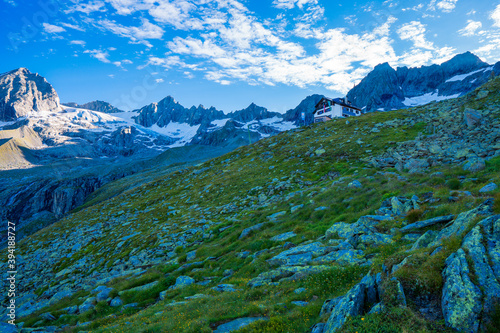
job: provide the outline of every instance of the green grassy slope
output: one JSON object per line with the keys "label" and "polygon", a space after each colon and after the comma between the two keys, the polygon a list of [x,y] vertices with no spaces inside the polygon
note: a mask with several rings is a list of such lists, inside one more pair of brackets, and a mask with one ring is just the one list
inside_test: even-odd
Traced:
{"label": "green grassy slope", "polygon": [[[328,319],[319,315],[324,300],[342,295],[370,270],[379,272],[383,264],[390,268],[405,258],[412,243],[397,229],[410,222],[469,210],[493,195],[498,198],[498,190],[487,194],[479,193],[479,189],[488,183],[500,181],[500,157],[488,158],[485,169],[475,172],[465,171],[460,163],[436,164],[419,173],[409,173],[407,169],[375,168],[371,162],[373,158],[398,149],[399,143],[433,135],[434,131],[422,115],[432,113],[437,125],[445,112],[461,114],[466,107],[484,111],[490,123],[498,125],[500,113],[500,80],[493,80],[481,89],[491,91],[485,98],[478,96],[479,90],[461,98],[395,112],[368,114],[358,118],[342,119],[282,133],[189,168],[168,173],[158,170],[144,176],[140,174],[106,185],[80,209],[57,223],[23,240],[20,247],[25,259],[27,273],[41,277],[32,279],[22,288],[40,294],[63,285],[73,290],[88,286],[64,301],[20,319],[26,326],[68,325],[65,331],[126,332],[210,332],[220,324],[244,316],[265,316],[270,320],[253,323],[238,332],[307,332],[313,324]],[[335,222],[353,223],[362,216],[373,214],[388,197],[399,196],[423,198],[429,192],[433,192],[433,199],[407,215],[378,225],[380,232],[395,230],[393,243],[365,249],[365,255],[372,264],[368,266],[331,264],[321,273],[308,275],[303,278],[251,288],[247,282],[273,269],[266,260],[285,250],[286,242],[297,245],[318,241],[329,244],[324,232]],[[386,317],[377,314],[353,318],[342,332],[379,332],[378,327],[384,327],[383,332],[429,332],[446,331],[442,320],[430,320],[418,313],[422,295],[437,301],[443,283],[441,273],[446,257],[460,246],[460,238],[446,240],[441,254],[431,257],[423,250],[415,250],[411,266],[397,272],[408,296],[408,308],[391,307]],[[106,301],[98,302],[93,309],[78,315],[66,315],[65,307],[82,303],[99,283],[114,288],[111,297],[120,296],[124,303],[137,303],[137,307],[111,307]],[[181,274],[207,284],[193,284],[181,289],[167,290]],[[136,269],[127,276],[105,280],[113,270],[127,265]],[[236,292],[219,292],[211,288],[221,283],[232,284]],[[286,232],[294,232],[295,236],[285,241],[275,241],[270,238]],[[51,258],[41,264],[33,262],[37,253],[50,253]],[[243,230],[260,223],[264,226],[245,237],[240,237]],[[156,285],[146,291],[125,291],[155,281]],[[39,317],[48,311],[58,319],[50,322]],[[362,188],[347,185],[354,180],[360,181]],[[134,256],[140,259],[141,265],[129,264]],[[306,306],[294,305],[291,301],[308,301]],[[463,118],[451,119],[459,126]],[[142,176],[151,181],[142,185]],[[197,293],[205,296],[188,299]],[[303,287],[304,293],[293,292]],[[77,265],[83,259],[86,266]]]}

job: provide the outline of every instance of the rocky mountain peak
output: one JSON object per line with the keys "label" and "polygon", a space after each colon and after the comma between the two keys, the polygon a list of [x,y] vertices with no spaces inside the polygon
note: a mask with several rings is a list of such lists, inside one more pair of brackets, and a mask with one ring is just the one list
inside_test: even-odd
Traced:
{"label": "rocky mountain peak", "polygon": [[50,83],[44,78],[36,73],[31,73],[27,68],[20,68],[0,75],[0,121],[12,121],[25,116],[32,112],[49,111],[57,111],[61,110],[58,95]]}
{"label": "rocky mountain peak", "polygon": [[479,57],[468,51],[464,53],[456,55],[451,59],[441,64],[441,66],[445,72],[449,73],[449,75],[453,75],[470,72],[475,70],[489,66],[487,63],[482,61]]}
{"label": "rocky mountain peak", "polygon": [[492,69],[478,57],[470,52],[457,55],[442,64],[418,67],[399,67],[395,70],[387,63],[379,64],[356,86],[346,96],[358,107],[365,108],[367,112],[381,110],[386,111],[428,103],[432,101],[461,96],[473,90],[488,81]]}
{"label": "rocky mountain peak", "polygon": [[115,107],[109,103],[104,101],[97,100],[95,101],[94,101],[79,105],[80,104],[74,103],[63,103],[63,105],[71,107],[79,108],[96,111],[106,113],[114,113],[125,112]]}

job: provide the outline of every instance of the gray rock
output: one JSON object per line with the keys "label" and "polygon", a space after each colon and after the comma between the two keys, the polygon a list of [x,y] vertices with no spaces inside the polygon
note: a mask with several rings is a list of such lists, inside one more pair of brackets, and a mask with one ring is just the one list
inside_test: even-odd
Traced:
{"label": "gray rock", "polygon": [[217,329],[212,333],[227,333],[235,331],[252,323],[256,321],[264,320],[268,320],[268,318],[264,317],[246,317],[244,318],[239,318],[237,319],[221,325],[217,327]]}
{"label": "gray rock", "polygon": [[239,239],[242,239],[250,235],[251,233],[260,229],[266,224],[264,223],[260,223],[255,225],[254,225],[243,230],[239,237]]}
{"label": "gray rock", "polygon": [[349,291],[340,301],[333,309],[327,322],[324,329],[324,333],[330,333],[337,332],[344,324],[348,317],[352,317],[356,316],[361,315],[365,302],[365,288],[363,284],[358,284]]}
{"label": "gray rock", "polygon": [[49,306],[56,304],[62,300],[63,298],[70,297],[74,294],[73,293],[71,290],[64,290],[66,291],[61,291],[57,293],[52,296],[48,303]]}
{"label": "gray rock", "polygon": [[286,215],[286,211],[281,211],[266,217],[270,220],[270,221],[274,223],[278,221],[279,218]]}
{"label": "gray rock", "polygon": [[454,219],[454,215],[445,215],[447,216],[442,216],[433,218],[431,219],[420,221],[410,224],[400,229],[401,232],[406,232],[417,229],[423,228],[434,225],[440,223],[445,223],[450,221]]}
{"label": "gray rock", "polygon": [[353,187],[357,188],[361,188],[363,187],[361,183],[357,180],[354,180],[348,184],[348,187],[352,188]]}
{"label": "gray rock", "polygon": [[195,259],[196,257],[196,250],[194,250],[189,252],[188,251],[186,259],[187,261],[191,261]]}
{"label": "gray rock", "polygon": [[124,294],[125,293],[130,293],[141,292],[152,288],[158,285],[159,281],[155,281],[145,285],[139,286],[118,292],[118,293],[120,296]]}
{"label": "gray rock", "polygon": [[110,303],[110,306],[114,307],[118,307],[123,305],[123,301],[118,297],[116,297],[112,299]]}
{"label": "gray rock", "polygon": [[[500,285],[498,279],[500,276],[496,275],[494,270],[494,262],[499,259],[500,250],[500,238],[497,236],[500,235],[500,215],[495,215],[482,221],[467,234],[462,243],[462,247],[471,259],[474,272],[477,278],[477,283],[483,293],[483,312],[488,313],[494,310],[494,306],[500,300]],[[491,262],[493,266],[489,266]]]}
{"label": "gray rock", "polygon": [[441,245],[441,239],[448,238],[454,235],[459,235],[467,229],[474,219],[478,216],[484,215],[488,215],[492,213],[492,200],[488,199],[477,207],[471,210],[466,212],[460,213],[450,226],[447,227],[440,231],[433,242],[428,245],[429,247]]}
{"label": "gray rock", "polygon": [[422,173],[426,169],[429,167],[429,163],[427,159],[412,159],[414,158],[410,159],[404,164],[404,168],[409,170],[409,173]]}
{"label": "gray rock", "polygon": [[195,283],[195,280],[192,278],[188,276],[181,276],[177,277],[175,285],[169,287],[169,289],[176,289],[183,288],[190,285]]}
{"label": "gray rock", "polygon": [[486,167],[484,159],[477,157],[470,157],[472,158],[467,159],[463,166],[462,165],[463,170],[471,172],[478,172],[482,170]]}
{"label": "gray rock", "polygon": [[40,315],[40,319],[41,318],[48,321],[53,321],[57,319],[50,313],[44,313]]}
{"label": "gray rock", "polygon": [[136,308],[138,307],[138,303],[131,303],[127,304],[123,306],[125,309],[130,308]]}
{"label": "gray rock", "polygon": [[299,204],[301,205],[298,205],[291,207],[291,212],[292,214],[296,211],[304,207],[304,204]]}
{"label": "gray rock", "polygon": [[292,230],[291,232],[287,232],[279,235],[277,235],[271,238],[272,241],[283,241],[287,240],[296,236],[296,235]]}
{"label": "gray rock", "polygon": [[447,326],[451,327],[459,331],[468,332],[477,332],[479,328],[480,318],[480,313],[482,309],[481,298],[482,296],[481,291],[469,278],[470,271],[467,262],[465,253],[461,248],[457,252],[448,257],[445,263],[446,266],[443,273],[444,284],[442,294],[442,310]]}
{"label": "gray rock", "polygon": [[320,242],[315,242],[310,244],[298,246],[282,252],[272,258],[267,260],[268,263],[272,265],[283,265],[294,266],[298,265],[303,266],[307,265],[307,263],[311,261],[313,256],[318,256],[324,254],[326,250]]}
{"label": "gray rock", "polygon": [[41,300],[37,302],[33,301],[26,302],[17,309],[16,314],[17,317],[22,317],[27,316],[47,306],[48,306],[48,300]]}
{"label": "gray rock", "polygon": [[385,312],[385,307],[382,302],[379,302],[372,307],[368,313],[369,314],[379,314]]}
{"label": "gray rock", "polygon": [[494,183],[491,183],[486,185],[479,190],[480,193],[485,193],[490,192],[496,190],[498,186]]}
{"label": "gray rock", "polygon": [[214,290],[220,292],[234,292],[238,290],[239,289],[235,289],[233,284],[220,284],[212,288]]}
{"label": "gray rock", "polygon": [[295,295],[296,294],[300,294],[306,291],[306,288],[298,288],[294,290]]}
{"label": "gray rock", "polygon": [[324,331],[325,323],[318,323],[314,325],[311,329],[311,333],[324,333]]}
{"label": "gray rock", "polygon": [[83,313],[92,309],[96,306],[94,304],[96,300],[96,298],[94,297],[90,297],[85,300],[83,304],[79,305],[78,308],[79,313]]}
{"label": "gray rock", "polygon": [[67,313],[71,315],[72,314],[76,314],[78,311],[78,306],[76,305],[74,306],[68,307],[64,309],[65,311],[66,309]]}
{"label": "gray rock", "polygon": [[338,297],[333,299],[329,299],[324,302],[321,309],[320,314],[320,316],[323,316],[325,314],[330,314],[337,305],[342,300],[344,296],[340,296]]}
{"label": "gray rock", "polygon": [[310,302],[302,301],[292,301],[291,304],[293,304],[297,306],[304,307],[308,305],[309,303]]}
{"label": "gray rock", "polygon": [[334,262],[342,266],[347,266],[357,264],[362,264],[366,262],[363,251],[359,250],[348,249],[346,250],[342,250],[331,252],[323,256],[318,257],[311,261],[312,264],[328,264]]}
{"label": "gray rock", "polygon": [[438,231],[430,230],[426,232],[421,236],[418,239],[412,246],[410,250],[411,251],[429,246],[430,243],[434,241],[439,233]]}
{"label": "gray rock", "polygon": [[483,117],[482,117],[481,113],[475,110],[469,108],[465,108],[464,113],[464,117],[466,124],[468,128],[473,128],[480,125]]}
{"label": "gray rock", "polygon": [[97,293],[96,298],[97,302],[103,301],[109,298],[110,293],[113,291],[113,288],[108,287],[104,286],[99,286],[93,290],[92,293]]}
{"label": "gray rock", "polygon": [[3,333],[17,333],[18,331],[16,325],[9,324],[4,322],[0,322],[0,331]]}

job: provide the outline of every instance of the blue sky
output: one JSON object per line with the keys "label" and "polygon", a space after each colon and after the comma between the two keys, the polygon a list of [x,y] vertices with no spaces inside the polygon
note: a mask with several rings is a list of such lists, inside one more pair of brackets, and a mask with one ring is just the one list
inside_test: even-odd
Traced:
{"label": "blue sky", "polygon": [[379,63],[388,62],[393,66],[420,66],[443,62],[456,54],[471,51],[490,64],[500,60],[500,1],[467,0],[383,1],[269,0],[25,0],[0,0],[1,32],[0,73],[23,66],[44,76],[54,85],[62,101],[82,103],[97,99],[107,101],[126,110],[137,108],[171,95],[185,106],[197,105],[214,106],[227,112],[243,108],[254,102],[275,111],[283,112],[294,107],[307,95],[318,93],[334,97],[342,96]]}

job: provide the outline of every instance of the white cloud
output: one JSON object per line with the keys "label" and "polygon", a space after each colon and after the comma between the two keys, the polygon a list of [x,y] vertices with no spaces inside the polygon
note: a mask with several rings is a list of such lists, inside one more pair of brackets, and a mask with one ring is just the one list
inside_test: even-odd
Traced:
{"label": "white cloud", "polygon": [[418,48],[422,48],[431,50],[434,49],[433,43],[426,40],[425,35],[426,29],[424,25],[418,21],[412,21],[401,26],[397,31],[399,36],[403,40],[410,40],[414,43],[414,47]]}
{"label": "white cloud", "polygon": [[482,23],[478,21],[469,20],[468,19],[467,24],[464,28],[459,30],[458,33],[463,36],[472,36],[476,35],[476,31],[482,27]]}
{"label": "white cloud", "polygon": [[75,5],[64,11],[67,14],[77,12],[79,12],[87,14],[98,11],[104,11],[105,9],[104,10],[105,3],[102,1],[93,1],[95,2],[84,3],[80,4],[80,3]]}
{"label": "white cloud", "polygon": [[123,62],[121,63],[126,64],[132,64],[133,62],[131,60],[125,59],[121,61]]}
{"label": "white cloud", "polygon": [[285,9],[291,9],[295,7],[296,6],[302,9],[304,5],[313,4],[313,5],[318,3],[318,1],[316,0],[273,0],[273,4],[276,8]]}
{"label": "white cloud", "polygon": [[455,8],[458,1],[459,0],[441,0],[443,1],[432,0],[429,5],[429,9],[434,11],[435,10],[440,10],[443,12],[448,13],[452,12]]}
{"label": "white cloud", "polygon": [[443,11],[444,12],[450,12],[454,10],[456,6],[456,4],[458,0],[442,0],[444,1],[439,1],[437,4],[437,8]]}
{"label": "white cloud", "polygon": [[163,83],[164,81],[165,80],[161,78],[159,79],[155,79],[155,82],[158,83]]}
{"label": "white cloud", "polygon": [[[172,52],[182,55],[205,59],[202,66],[210,69],[205,71],[205,78],[223,84],[228,84],[235,80],[242,80],[252,85],[257,84],[275,85],[279,83],[301,87],[320,84],[332,89],[345,92],[351,88],[355,81],[363,77],[378,63],[388,61],[398,61],[391,44],[392,40],[388,37],[390,27],[396,20],[393,16],[369,33],[361,35],[349,35],[342,29],[333,29],[326,31],[315,30],[312,37],[318,40],[316,46],[318,53],[314,55],[308,55],[301,45],[286,41],[250,17],[236,19],[239,25],[226,27],[227,31],[221,31],[221,36],[206,39],[184,38],[176,37],[169,47]],[[179,58],[169,59],[150,59],[150,62],[167,66],[178,66],[181,62]],[[360,63],[362,68],[356,70],[353,66],[354,61]]]}
{"label": "white cloud", "polygon": [[161,39],[165,31],[160,27],[151,23],[147,19],[143,19],[141,26],[137,27],[130,27],[118,24],[116,22],[108,20],[102,20],[97,23],[105,29],[119,36],[129,38],[133,42],[142,42],[149,47],[153,46],[148,42],[145,41],[148,39]]}
{"label": "white cloud", "polygon": [[104,63],[108,63],[112,62],[108,59],[109,55],[108,52],[100,50],[95,49],[93,50],[85,50],[84,53],[90,54],[91,57],[95,58]]}
{"label": "white cloud", "polygon": [[420,11],[424,6],[424,4],[422,3],[419,4],[412,7],[404,8],[402,8],[402,10],[403,12],[408,11]]}
{"label": "white cloud", "polygon": [[489,17],[494,21],[494,24],[492,24],[496,27],[500,27],[500,5],[496,5],[498,6],[491,12]]}
{"label": "white cloud", "polygon": [[4,0],[4,2],[11,5],[15,7],[16,6],[17,6],[16,2],[12,0]]}
{"label": "white cloud", "polygon": [[43,27],[46,32],[49,33],[58,33],[66,31],[63,27],[58,26],[47,23],[43,23]]}
{"label": "white cloud", "polygon": [[86,42],[81,40],[73,40],[69,42],[71,43],[69,44],[74,45],[80,45],[84,47],[86,44]]}
{"label": "white cloud", "polygon": [[66,23],[61,23],[61,25],[63,25],[65,27],[76,30],[84,32],[85,30],[82,28],[78,26],[72,24]]}

